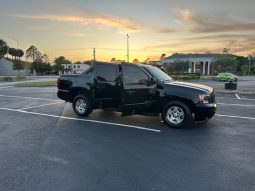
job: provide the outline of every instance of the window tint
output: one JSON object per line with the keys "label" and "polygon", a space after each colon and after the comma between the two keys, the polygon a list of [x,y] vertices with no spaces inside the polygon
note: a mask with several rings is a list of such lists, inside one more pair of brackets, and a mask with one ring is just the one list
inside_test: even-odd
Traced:
{"label": "window tint", "polygon": [[131,66],[125,65],[127,66],[123,66],[123,83],[126,85],[148,85],[148,77],[145,73],[144,71],[143,71],[139,68],[135,66]]}
{"label": "window tint", "polygon": [[81,74],[82,76],[85,75],[83,76],[92,75],[93,71],[94,68],[90,66],[90,67]]}
{"label": "window tint", "polygon": [[105,81],[114,82],[116,80],[117,76],[117,66],[111,65],[97,65],[96,68],[96,77],[98,81],[105,82]]}

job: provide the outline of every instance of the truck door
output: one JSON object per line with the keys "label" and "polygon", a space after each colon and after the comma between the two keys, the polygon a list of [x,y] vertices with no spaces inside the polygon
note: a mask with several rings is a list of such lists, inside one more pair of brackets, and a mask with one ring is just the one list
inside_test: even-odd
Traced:
{"label": "truck door", "polygon": [[120,98],[121,90],[121,86],[120,88],[118,73],[119,75],[118,67],[117,65],[111,64],[97,64],[95,65],[94,80],[95,88],[94,92],[94,96],[95,100],[98,104],[99,109],[100,108],[113,108],[117,106],[118,106]]}
{"label": "truck door", "polygon": [[157,85],[156,83],[152,84],[151,81],[151,77],[147,72],[137,65],[124,63],[123,65],[122,63],[122,78],[123,88],[122,95],[123,111],[122,115],[124,116],[142,112],[146,109],[149,109],[149,107],[152,101],[153,97],[156,93]]}

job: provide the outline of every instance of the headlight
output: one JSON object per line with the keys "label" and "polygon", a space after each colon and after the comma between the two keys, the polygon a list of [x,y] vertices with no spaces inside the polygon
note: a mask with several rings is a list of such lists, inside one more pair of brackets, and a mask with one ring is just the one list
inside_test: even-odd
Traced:
{"label": "headlight", "polygon": [[199,101],[202,103],[206,104],[210,102],[210,95],[199,95]]}

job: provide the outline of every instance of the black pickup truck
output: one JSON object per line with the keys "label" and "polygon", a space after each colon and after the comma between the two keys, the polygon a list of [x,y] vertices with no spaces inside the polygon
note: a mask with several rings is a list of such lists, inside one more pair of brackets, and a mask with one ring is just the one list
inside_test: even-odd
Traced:
{"label": "black pickup truck", "polygon": [[161,115],[163,120],[169,127],[180,128],[188,126],[193,120],[200,121],[205,121],[214,116],[216,109],[214,89],[207,86],[189,83],[175,81],[165,73],[156,67],[148,65],[124,63],[117,64],[102,62],[93,62],[90,68],[80,75],[63,75],[58,78],[57,83],[58,92],[57,94],[60,99],[71,102],[75,113],[80,116],[86,116],[90,114],[93,109],[110,109],[114,111],[122,112],[122,116],[138,114],[143,115]]}

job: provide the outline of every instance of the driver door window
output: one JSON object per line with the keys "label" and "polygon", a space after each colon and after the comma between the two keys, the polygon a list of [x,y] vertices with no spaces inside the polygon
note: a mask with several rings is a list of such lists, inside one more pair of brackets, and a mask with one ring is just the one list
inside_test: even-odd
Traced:
{"label": "driver door window", "polygon": [[123,84],[126,85],[133,85],[144,86],[148,86],[149,80],[148,76],[139,68],[135,66],[125,66],[123,72]]}

